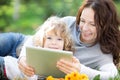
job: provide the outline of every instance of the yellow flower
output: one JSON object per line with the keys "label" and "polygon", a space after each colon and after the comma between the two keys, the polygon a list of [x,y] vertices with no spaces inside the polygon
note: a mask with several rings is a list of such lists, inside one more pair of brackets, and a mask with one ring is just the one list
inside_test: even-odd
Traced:
{"label": "yellow flower", "polygon": [[68,74],[65,76],[65,80],[73,80],[70,74]]}
{"label": "yellow flower", "polygon": [[55,78],[55,80],[64,80],[64,78]]}
{"label": "yellow flower", "polygon": [[80,74],[77,72],[73,72],[69,75],[71,75],[72,80],[79,80],[79,78]]}
{"label": "yellow flower", "polygon": [[55,80],[52,76],[48,76],[46,80]]}
{"label": "yellow flower", "polygon": [[73,72],[70,74],[68,74],[64,77],[66,78],[53,78],[52,76],[48,76],[46,80],[89,80],[88,76],[85,74],[81,74],[78,72]]}
{"label": "yellow flower", "polygon": [[80,76],[81,80],[89,80],[88,76],[85,74],[80,74]]}
{"label": "yellow flower", "polygon": [[81,74],[77,72],[73,72],[70,74],[68,74],[65,76],[65,80],[89,80],[88,76],[85,74]]}

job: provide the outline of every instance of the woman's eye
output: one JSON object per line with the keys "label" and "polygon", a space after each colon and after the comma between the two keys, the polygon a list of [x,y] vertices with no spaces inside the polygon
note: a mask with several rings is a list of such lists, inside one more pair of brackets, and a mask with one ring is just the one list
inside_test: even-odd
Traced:
{"label": "woman's eye", "polygon": [[80,23],[85,23],[85,21],[84,20],[80,20]]}
{"label": "woman's eye", "polygon": [[91,24],[91,26],[95,26],[95,24]]}
{"label": "woman's eye", "polygon": [[81,19],[80,22],[85,22],[85,21]]}

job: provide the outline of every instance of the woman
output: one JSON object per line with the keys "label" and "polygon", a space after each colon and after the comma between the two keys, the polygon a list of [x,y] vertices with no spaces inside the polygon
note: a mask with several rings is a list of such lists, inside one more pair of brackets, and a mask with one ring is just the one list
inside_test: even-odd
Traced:
{"label": "woman", "polygon": [[[78,71],[78,72],[87,74],[91,80],[97,75],[100,75],[101,80],[107,80],[111,77],[115,77],[113,76],[117,75],[117,69],[115,65],[116,64],[119,62],[120,44],[120,33],[119,28],[120,22],[118,19],[117,13],[115,7],[115,6],[112,0],[87,0],[80,8],[78,11],[77,17],[67,17],[63,18],[63,19],[69,27],[71,31],[72,36],[74,40],[75,46],[75,51],[76,51],[74,55],[76,57],[79,59],[80,63],[79,62],[74,65],[73,63],[65,61],[66,60],[61,60],[57,63],[57,67],[62,71],[67,74],[72,72],[73,71]],[[79,65],[81,66],[78,66]]]}
{"label": "woman", "polygon": [[[117,75],[117,69],[115,65],[116,64],[117,64],[119,60],[120,44],[120,37],[119,39],[120,34],[119,27],[120,23],[117,18],[118,18],[113,1],[111,0],[85,0],[85,1],[78,11],[78,14],[76,18],[74,17],[65,17],[61,19],[66,22],[67,25],[71,31],[72,36],[75,44],[74,46],[75,48],[75,52],[74,56],[76,57],[74,62],[69,62],[62,59],[59,61],[58,61],[56,66],[62,71],[67,74],[68,74],[74,71],[78,71],[78,72],[87,74],[91,80],[97,75],[100,75],[101,80],[107,80],[111,77],[113,77]],[[20,70],[21,69],[25,74],[26,72],[27,74],[26,69],[28,69],[28,67],[25,68],[26,65],[21,62],[25,62],[24,61],[21,57],[19,61],[19,66],[21,66]],[[32,73],[29,76],[35,75],[33,70],[29,68],[29,72],[28,73]]]}

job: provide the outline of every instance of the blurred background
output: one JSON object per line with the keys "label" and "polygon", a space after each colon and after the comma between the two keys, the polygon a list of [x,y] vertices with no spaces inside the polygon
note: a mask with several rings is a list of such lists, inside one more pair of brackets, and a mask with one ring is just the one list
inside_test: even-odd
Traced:
{"label": "blurred background", "polygon": [[[61,17],[66,16],[76,16],[77,12],[77,11],[83,0],[0,0],[0,32],[20,32],[26,34],[32,34],[34,33],[36,28],[42,24],[47,18],[53,15],[56,15]],[[118,11],[119,16],[120,14],[120,0],[114,0],[116,6]]]}

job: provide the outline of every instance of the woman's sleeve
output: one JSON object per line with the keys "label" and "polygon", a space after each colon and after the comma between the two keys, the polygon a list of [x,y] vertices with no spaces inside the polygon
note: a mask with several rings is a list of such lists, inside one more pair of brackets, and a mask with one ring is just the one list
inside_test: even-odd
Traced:
{"label": "woman's sleeve", "polygon": [[114,78],[118,73],[116,66],[115,67],[114,63],[110,63],[106,64],[100,67],[99,70],[96,70],[85,66],[81,64],[81,69],[80,73],[82,73],[87,74],[90,79],[91,80],[93,80],[94,77],[98,75],[100,75],[100,79],[103,80],[108,80],[110,78]]}

